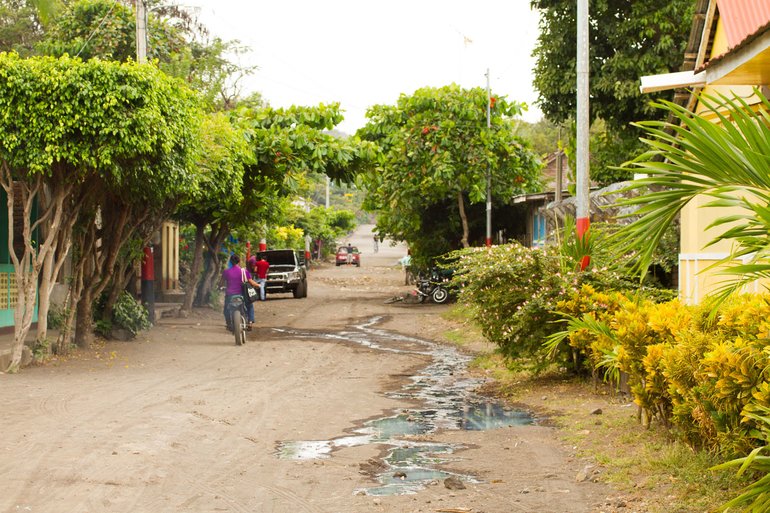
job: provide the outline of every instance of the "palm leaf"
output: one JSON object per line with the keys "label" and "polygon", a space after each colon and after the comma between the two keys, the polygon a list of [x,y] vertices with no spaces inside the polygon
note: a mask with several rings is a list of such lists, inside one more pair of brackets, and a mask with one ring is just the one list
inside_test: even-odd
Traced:
{"label": "palm leaf", "polygon": [[720,123],[714,123],[670,102],[662,101],[653,104],[658,108],[668,111],[678,123],[655,121],[635,123],[647,134],[642,140],[650,150],[622,166],[631,168],[636,172],[646,174],[648,178],[636,181],[625,190],[643,191],[639,196],[618,201],[619,205],[636,207],[636,211],[628,215],[640,217],[613,235],[611,241],[618,251],[639,253],[635,270],[643,275],[651,263],[653,252],[668,227],[685,206],[697,196],[709,199],[702,208],[738,207],[744,211],[719,217],[707,227],[718,231],[708,246],[724,240],[733,242],[733,251],[714,266],[722,266],[742,256],[748,265],[732,266],[726,273],[736,281],[720,289],[718,295],[722,297],[767,274],[767,269],[759,260],[769,256],[763,249],[770,247],[770,143],[770,102],[757,91],[760,101],[759,108],[752,107],[742,98],[701,96],[701,102]]}

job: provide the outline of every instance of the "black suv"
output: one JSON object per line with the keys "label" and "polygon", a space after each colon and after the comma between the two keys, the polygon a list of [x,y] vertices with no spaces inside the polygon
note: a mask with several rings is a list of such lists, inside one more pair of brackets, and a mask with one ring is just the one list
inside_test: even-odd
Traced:
{"label": "black suv", "polygon": [[266,292],[273,293],[281,293],[292,292],[295,299],[307,297],[307,277],[304,254],[301,252],[289,249],[283,249],[281,250],[271,250],[261,251],[257,253],[258,258],[262,257],[268,262],[269,266],[266,285]]}

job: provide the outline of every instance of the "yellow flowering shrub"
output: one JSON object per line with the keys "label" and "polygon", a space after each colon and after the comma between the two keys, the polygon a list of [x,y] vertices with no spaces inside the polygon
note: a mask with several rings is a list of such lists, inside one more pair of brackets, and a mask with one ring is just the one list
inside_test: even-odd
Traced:
{"label": "yellow flowering shrub", "polygon": [[690,307],[676,300],[658,304],[648,300],[633,301],[616,292],[603,293],[583,284],[579,292],[558,303],[560,310],[585,321],[570,332],[568,340],[571,347],[583,354],[587,363],[595,367],[616,368],[627,374],[631,392],[645,419],[655,419],[672,428],[678,437],[693,446],[704,446],[728,453],[744,450],[756,440],[758,427],[751,415],[770,405],[770,295],[747,295],[733,299],[718,310],[716,319],[707,315],[704,307]]}

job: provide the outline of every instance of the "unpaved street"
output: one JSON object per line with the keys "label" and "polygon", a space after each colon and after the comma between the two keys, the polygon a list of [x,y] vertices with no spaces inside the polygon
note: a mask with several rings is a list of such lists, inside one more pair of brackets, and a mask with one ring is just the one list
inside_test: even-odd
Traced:
{"label": "unpaved street", "polygon": [[[363,251],[361,268],[325,266],[310,271],[308,298],[294,300],[291,295],[275,295],[257,306],[257,326],[245,346],[236,347],[218,311],[199,310],[189,319],[166,318],[132,342],[115,342],[49,366],[27,368],[17,375],[0,375],[0,512],[135,513],[185,512],[336,513],[393,512],[593,512],[609,492],[603,485],[574,479],[584,464],[570,456],[552,428],[531,425],[502,427],[486,431],[442,430],[400,437],[406,449],[425,443],[450,444],[456,449],[433,467],[462,477],[465,489],[449,490],[441,478],[429,480],[414,493],[379,496],[370,494],[383,484],[375,479],[392,444],[357,441],[365,422],[420,408],[419,400],[399,392],[419,385],[412,377],[423,372],[436,358],[417,341],[398,339],[389,347],[368,344],[367,333],[351,326],[366,324],[366,329],[429,339],[445,329],[438,315],[451,306],[384,304],[383,300],[404,289],[402,272],[393,265],[405,252],[382,243],[376,256],[366,226],[351,241]],[[341,441],[330,453],[303,459],[279,454],[294,441],[334,442]],[[435,380],[461,378],[448,369]]]}

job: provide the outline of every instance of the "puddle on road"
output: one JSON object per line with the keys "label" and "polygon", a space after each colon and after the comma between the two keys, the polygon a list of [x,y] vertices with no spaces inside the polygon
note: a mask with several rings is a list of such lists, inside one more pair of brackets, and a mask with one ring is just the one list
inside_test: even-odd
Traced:
{"label": "puddle on road", "polygon": [[534,420],[527,412],[505,408],[500,404],[477,395],[473,392],[484,380],[463,376],[471,357],[459,353],[455,348],[375,328],[382,318],[376,317],[349,330],[334,333],[275,329],[278,333],[295,338],[307,338],[351,342],[377,350],[430,356],[433,362],[411,377],[409,383],[387,396],[413,401],[417,400],[421,407],[402,410],[398,414],[365,422],[362,427],[354,430],[352,435],[321,441],[287,441],[278,443],[277,454],[280,459],[307,460],[329,458],[335,449],[371,444],[381,444],[389,447],[382,466],[373,472],[380,486],[355,491],[369,495],[392,495],[414,493],[431,483],[454,475],[467,482],[479,482],[471,476],[458,475],[436,469],[438,465],[452,462],[451,455],[463,446],[410,440],[405,440],[401,437],[428,434],[440,429],[459,430],[484,430],[516,425],[533,424]]}

